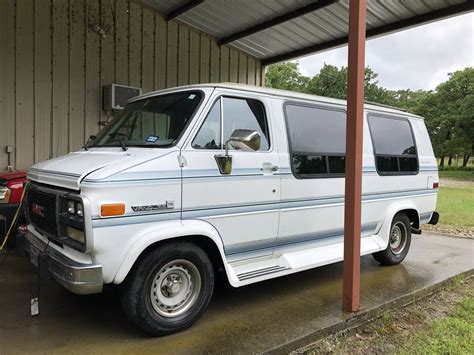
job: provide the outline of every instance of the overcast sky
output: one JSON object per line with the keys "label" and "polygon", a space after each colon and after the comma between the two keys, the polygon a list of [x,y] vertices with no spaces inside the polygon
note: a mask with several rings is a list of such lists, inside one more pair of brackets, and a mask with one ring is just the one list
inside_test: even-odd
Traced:
{"label": "overcast sky", "polygon": [[[435,89],[438,84],[448,79],[447,73],[470,66],[474,66],[474,14],[470,13],[385,36],[367,41],[366,50],[366,64],[379,74],[379,84],[389,89]],[[319,72],[324,63],[331,64],[339,67],[347,65],[347,47],[337,49],[298,59],[301,71],[304,75],[312,76]]]}

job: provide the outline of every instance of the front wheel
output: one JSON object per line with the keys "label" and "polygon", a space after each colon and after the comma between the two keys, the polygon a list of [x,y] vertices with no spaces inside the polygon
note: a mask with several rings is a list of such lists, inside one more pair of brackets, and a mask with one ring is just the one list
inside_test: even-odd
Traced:
{"label": "front wheel", "polygon": [[411,226],[410,221],[406,214],[402,213],[398,213],[394,218],[392,222],[390,233],[388,246],[385,250],[371,254],[381,265],[395,265],[401,263],[405,258],[408,252],[411,242]]}
{"label": "front wheel", "polygon": [[167,244],[152,251],[140,259],[127,277],[122,289],[122,305],[127,316],[139,327],[151,335],[159,336],[173,333],[187,328],[197,321],[205,310],[211,298],[214,287],[214,273],[212,265],[206,253],[200,248],[191,243],[181,242]]}

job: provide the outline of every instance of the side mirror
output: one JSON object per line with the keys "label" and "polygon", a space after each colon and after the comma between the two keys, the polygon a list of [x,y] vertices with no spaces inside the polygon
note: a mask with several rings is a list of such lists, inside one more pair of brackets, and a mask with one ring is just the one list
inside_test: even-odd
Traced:
{"label": "side mirror", "polygon": [[261,139],[260,135],[257,131],[253,130],[242,129],[238,129],[233,132],[231,136],[227,141],[225,145],[225,155],[216,155],[215,158],[221,174],[230,174],[232,170],[232,156],[228,155],[229,144],[232,143],[232,146],[241,150],[250,151],[255,151],[259,149],[261,144]]}
{"label": "side mirror", "polygon": [[248,151],[256,151],[260,149],[261,139],[260,135],[257,131],[253,130],[242,129],[238,129],[233,132],[231,136],[225,145],[226,149],[226,156],[228,154],[229,143],[232,143],[232,146],[238,149]]}

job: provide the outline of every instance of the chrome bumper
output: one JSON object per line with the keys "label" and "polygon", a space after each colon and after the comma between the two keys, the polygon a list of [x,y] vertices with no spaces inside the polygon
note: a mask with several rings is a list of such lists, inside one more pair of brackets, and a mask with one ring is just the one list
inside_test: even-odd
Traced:
{"label": "chrome bumper", "polygon": [[102,269],[101,265],[95,264],[85,264],[77,262],[69,258],[52,248],[48,247],[44,242],[37,238],[29,231],[26,236],[25,247],[26,252],[29,256],[32,264],[38,267],[39,256],[46,259],[46,262],[41,264],[54,279],[71,292],[78,294],[88,294],[101,293],[103,286],[102,273]]}

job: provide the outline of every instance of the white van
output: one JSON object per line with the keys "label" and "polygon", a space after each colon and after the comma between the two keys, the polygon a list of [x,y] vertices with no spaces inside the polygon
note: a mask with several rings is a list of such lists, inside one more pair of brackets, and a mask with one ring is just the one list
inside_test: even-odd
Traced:
{"label": "white van", "polygon": [[[29,182],[27,197],[29,225],[27,249],[33,263],[75,294],[101,293],[104,284],[120,285],[124,311],[136,324],[150,334],[163,335],[189,327],[202,315],[212,296],[216,272],[224,271],[230,284],[237,287],[340,261],[343,257],[343,232],[346,101],[259,87],[230,84],[204,84],[162,90],[137,97],[80,151],[34,165],[28,172]],[[438,187],[437,165],[423,118],[391,108],[366,104],[364,121],[361,255],[371,254],[383,265],[399,264],[407,255],[412,233],[420,233],[421,224],[438,222],[435,210]]]}

